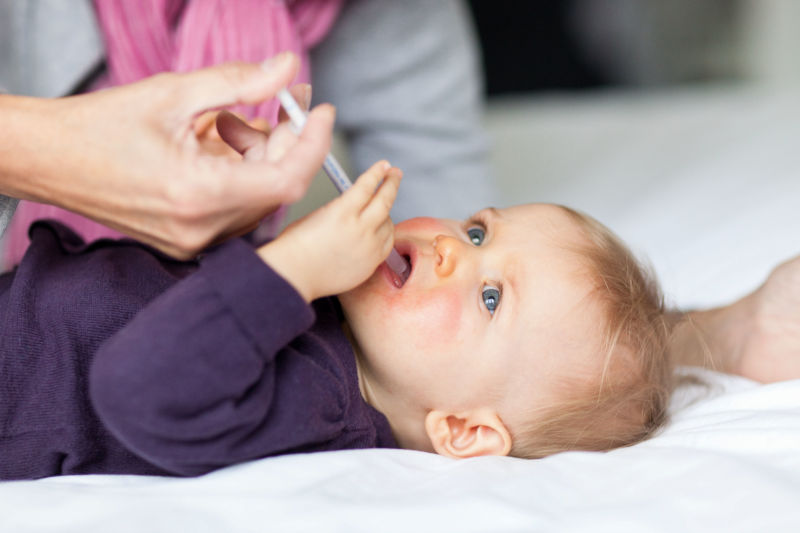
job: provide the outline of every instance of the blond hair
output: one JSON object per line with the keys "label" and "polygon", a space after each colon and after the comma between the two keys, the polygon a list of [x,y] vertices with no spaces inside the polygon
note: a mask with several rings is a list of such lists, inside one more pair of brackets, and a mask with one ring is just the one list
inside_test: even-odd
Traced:
{"label": "blond hair", "polygon": [[587,261],[596,297],[604,316],[602,342],[598,350],[604,361],[599,379],[573,379],[565,383],[564,392],[558,404],[533,412],[524,428],[512,428],[513,445],[510,454],[518,457],[537,458],[569,450],[586,450],[601,451],[634,444],[652,436],[666,421],[668,400],[674,387],[672,365],[668,357],[667,346],[670,328],[660,290],[651,272],[642,266],[626,246],[607,228],[592,218],[565,207],[565,212],[576,222],[587,239],[573,250]]}

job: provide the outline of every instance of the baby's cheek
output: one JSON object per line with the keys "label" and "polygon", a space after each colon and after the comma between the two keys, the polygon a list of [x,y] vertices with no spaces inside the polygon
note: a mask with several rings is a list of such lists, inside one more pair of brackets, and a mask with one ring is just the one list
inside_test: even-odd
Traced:
{"label": "baby's cheek", "polygon": [[395,309],[394,313],[406,315],[404,322],[413,330],[408,332],[410,338],[419,349],[435,349],[439,346],[449,344],[457,339],[463,311],[463,303],[459,293],[454,290],[441,289],[425,294],[420,294],[403,302],[396,302],[403,305],[403,309]]}

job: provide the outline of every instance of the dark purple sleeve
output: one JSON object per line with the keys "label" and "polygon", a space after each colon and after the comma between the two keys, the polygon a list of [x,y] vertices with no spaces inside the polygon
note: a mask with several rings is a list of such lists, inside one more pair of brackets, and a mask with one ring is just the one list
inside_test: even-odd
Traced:
{"label": "dark purple sleeve", "polygon": [[[90,372],[90,392],[93,406],[108,429],[138,456],[179,475],[197,475],[229,464],[286,451],[286,447],[301,446],[304,438],[325,438],[319,435],[305,436],[297,428],[287,427],[287,416],[275,413],[277,372],[304,385],[315,382],[320,368],[290,351],[287,364],[281,366],[275,361],[289,343],[314,323],[314,311],[288,283],[260,260],[250,246],[236,239],[210,252],[196,272],[176,284],[148,305],[132,321],[100,347]],[[315,395],[316,400],[337,406],[337,400],[323,393]],[[306,401],[302,390],[298,391],[300,402]],[[324,413],[335,420],[337,414]]]}

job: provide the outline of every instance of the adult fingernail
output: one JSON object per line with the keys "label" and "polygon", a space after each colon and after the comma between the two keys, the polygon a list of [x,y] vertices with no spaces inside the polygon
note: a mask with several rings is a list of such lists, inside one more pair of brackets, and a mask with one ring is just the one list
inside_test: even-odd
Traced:
{"label": "adult fingernail", "polygon": [[261,64],[261,68],[268,71],[277,67],[285,63],[291,57],[291,52],[287,51],[284,51],[266,60]]}
{"label": "adult fingernail", "polygon": [[314,111],[320,114],[328,114],[335,121],[336,116],[337,112],[335,106],[329,103],[318,104]]}
{"label": "adult fingernail", "polygon": [[306,110],[310,109],[312,96],[312,86],[309,84],[305,84],[303,94],[303,105]]}

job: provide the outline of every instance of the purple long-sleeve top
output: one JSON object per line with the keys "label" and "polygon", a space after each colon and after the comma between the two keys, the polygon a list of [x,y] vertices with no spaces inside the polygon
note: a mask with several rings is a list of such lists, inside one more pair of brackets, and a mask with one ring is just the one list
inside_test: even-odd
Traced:
{"label": "purple long-sleeve top", "polygon": [[361,399],[353,351],[341,328],[341,315],[334,299],[322,299],[309,306],[290,285],[257,257],[249,243],[236,239],[216,248],[197,263],[173,261],[134,241],[99,241],[87,246],[70,229],[55,223],[36,223],[30,230],[32,245],[16,271],[0,276],[0,479],[36,478],[58,474],[109,473],[196,475],[234,463],[277,454],[353,448],[396,446],[387,419]]}

